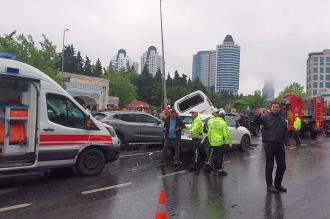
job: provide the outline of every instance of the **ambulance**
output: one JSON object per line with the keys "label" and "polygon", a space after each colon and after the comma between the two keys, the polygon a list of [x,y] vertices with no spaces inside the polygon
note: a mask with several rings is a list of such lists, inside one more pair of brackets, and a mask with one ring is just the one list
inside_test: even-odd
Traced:
{"label": "ambulance", "polygon": [[6,58],[2,58],[0,53],[0,176],[23,170],[30,170],[44,168],[53,168],[67,166],[75,166],[78,172],[82,175],[96,175],[100,173],[108,162],[113,162],[117,160],[119,156],[119,150],[118,146],[112,144],[112,138],[109,132],[102,124],[89,115],[81,105],[59,85],[44,73],[29,65],[18,61]]}

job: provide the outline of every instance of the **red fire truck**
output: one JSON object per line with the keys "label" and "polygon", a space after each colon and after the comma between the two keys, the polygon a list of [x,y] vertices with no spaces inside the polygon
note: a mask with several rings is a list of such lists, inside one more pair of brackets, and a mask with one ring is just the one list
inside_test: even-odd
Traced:
{"label": "red fire truck", "polygon": [[298,114],[302,121],[301,135],[304,136],[308,133],[310,137],[315,138],[319,132],[322,132],[324,127],[324,97],[313,97],[312,99],[304,100],[300,97],[296,96],[292,94],[285,95],[284,102],[282,108],[282,112],[287,119],[288,123],[288,128],[289,132],[295,131],[293,126],[294,122],[294,114]]}

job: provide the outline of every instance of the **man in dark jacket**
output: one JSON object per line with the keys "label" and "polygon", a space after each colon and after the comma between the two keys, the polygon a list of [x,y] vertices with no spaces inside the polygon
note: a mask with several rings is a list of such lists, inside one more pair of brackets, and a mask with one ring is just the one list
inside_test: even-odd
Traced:
{"label": "man in dark jacket", "polygon": [[[256,122],[263,126],[262,131],[262,139],[264,147],[266,160],[265,175],[266,175],[267,191],[275,193],[281,192],[285,192],[288,190],[282,186],[282,181],[284,173],[286,168],[285,157],[285,146],[288,145],[288,132],[286,123],[284,119],[280,114],[280,104],[276,102],[272,102],[270,110],[270,113],[262,115],[259,109],[256,110]],[[273,186],[273,179],[272,174],[274,166],[274,157],[276,160],[277,167],[275,179]]]}
{"label": "man in dark jacket", "polygon": [[240,114],[240,116],[237,121],[238,124],[243,127],[248,128],[246,129],[250,130],[250,121],[248,117],[244,111],[240,112],[239,116]]}
{"label": "man in dark jacket", "polygon": [[172,109],[170,113],[170,116],[165,120],[164,127],[164,131],[165,137],[164,146],[162,152],[162,162],[164,162],[168,157],[168,149],[173,146],[175,154],[174,159],[174,164],[177,165],[183,164],[180,160],[180,148],[181,132],[184,127],[185,129],[185,125],[183,123],[181,118],[177,116],[177,115],[176,111]]}

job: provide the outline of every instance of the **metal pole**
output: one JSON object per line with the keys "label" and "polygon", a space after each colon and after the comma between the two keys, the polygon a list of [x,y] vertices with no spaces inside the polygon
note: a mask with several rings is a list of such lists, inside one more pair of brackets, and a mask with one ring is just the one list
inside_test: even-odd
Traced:
{"label": "metal pole", "polygon": [[211,53],[209,50],[208,55],[209,55],[208,59],[209,57],[208,62],[208,85],[207,89],[208,91],[208,95],[210,95],[210,63]]}
{"label": "metal pole", "polygon": [[65,32],[69,30],[70,29],[65,29],[63,32],[63,39],[62,43],[63,41],[62,48],[62,66],[61,71],[63,77],[64,71],[64,50],[65,36]]}
{"label": "metal pole", "polygon": [[167,100],[166,85],[165,68],[165,63],[164,52],[164,48],[163,31],[162,14],[162,0],[160,0],[160,13],[161,29],[161,33],[162,49],[162,63],[163,61],[162,70],[162,80],[163,94],[162,99],[163,97],[163,107],[165,108],[167,105]]}

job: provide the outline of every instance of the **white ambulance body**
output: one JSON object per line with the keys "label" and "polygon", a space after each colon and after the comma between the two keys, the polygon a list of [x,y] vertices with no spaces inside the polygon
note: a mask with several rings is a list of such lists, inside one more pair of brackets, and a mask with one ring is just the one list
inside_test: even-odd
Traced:
{"label": "white ambulance body", "polygon": [[118,159],[119,155],[119,148],[113,145],[110,134],[103,125],[88,114],[80,104],[60,86],[49,77],[37,69],[24,63],[8,59],[0,58],[0,173],[10,172],[15,170],[58,167],[65,166],[76,166],[78,172],[84,175],[95,175],[100,173],[107,162],[112,162]]}

